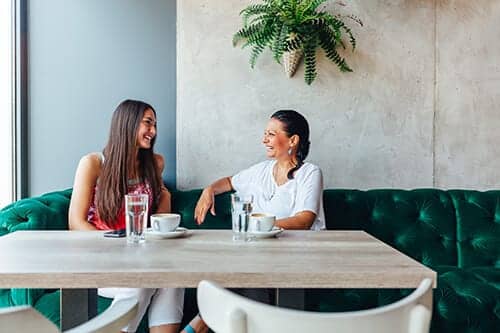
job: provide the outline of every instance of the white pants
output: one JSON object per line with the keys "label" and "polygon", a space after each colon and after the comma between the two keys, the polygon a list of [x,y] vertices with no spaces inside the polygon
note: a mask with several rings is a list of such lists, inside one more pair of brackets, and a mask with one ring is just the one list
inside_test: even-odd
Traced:
{"label": "white pants", "polygon": [[128,332],[135,332],[137,329],[149,305],[148,317],[149,327],[159,326],[160,325],[180,323],[183,316],[184,294],[184,288],[162,288],[158,289],[150,288],[100,288],[97,295],[109,298],[113,298],[113,303],[121,299],[135,297],[138,301],[138,311],[136,317],[130,321],[128,325],[121,330]]}

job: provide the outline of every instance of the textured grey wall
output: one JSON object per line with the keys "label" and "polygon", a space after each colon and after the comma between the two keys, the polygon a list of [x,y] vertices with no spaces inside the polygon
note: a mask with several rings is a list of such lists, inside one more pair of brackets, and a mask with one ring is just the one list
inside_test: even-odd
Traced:
{"label": "textured grey wall", "polygon": [[156,149],[165,156],[167,165],[164,177],[167,183],[175,184],[175,22],[176,0],[150,0],[146,2],[131,0],[30,0],[28,4],[29,94],[29,195],[36,195],[47,191],[71,187],[77,164],[81,156],[89,152],[101,150],[106,143],[112,111],[121,100],[128,98],[142,99],[153,105],[158,113],[158,137]]}
{"label": "textured grey wall", "polygon": [[319,76],[310,88],[303,81],[303,67],[292,80],[286,78],[281,67],[274,63],[268,52],[260,58],[254,71],[248,67],[248,52],[231,46],[232,35],[241,25],[238,12],[250,2],[243,0],[234,0],[216,3],[208,0],[184,0],[178,3],[177,112],[177,183],[179,188],[192,188],[205,186],[218,177],[229,175],[264,158],[264,150],[260,143],[261,135],[270,114],[278,108],[294,108],[306,115],[312,128],[312,145],[309,160],[323,168],[326,187],[370,188],[383,187],[413,188],[433,186],[483,188],[498,187],[500,183],[500,169],[499,148],[493,143],[500,135],[495,129],[500,121],[495,115],[495,106],[500,105],[500,69],[496,60],[500,55],[499,30],[494,27],[500,16],[500,1],[490,0],[473,2],[464,0],[422,0],[348,1],[344,11],[359,16],[366,23],[363,28],[353,27],[359,43],[356,53],[348,54],[348,61],[355,71],[351,74],[341,74],[332,63],[322,60],[319,64]]}
{"label": "textured grey wall", "polygon": [[442,1],[437,10],[438,19],[437,32],[438,36],[437,61],[437,90],[435,131],[436,135],[436,186],[445,187],[500,188],[500,118],[499,114],[500,100],[500,30],[498,24],[500,20],[500,1],[495,0],[468,1],[464,0]]}

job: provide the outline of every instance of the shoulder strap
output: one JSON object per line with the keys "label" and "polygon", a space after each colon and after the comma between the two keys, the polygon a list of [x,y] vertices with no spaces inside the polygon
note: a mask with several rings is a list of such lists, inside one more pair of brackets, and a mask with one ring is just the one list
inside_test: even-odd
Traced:
{"label": "shoulder strap", "polygon": [[98,153],[101,161],[101,164],[104,164],[105,160],[104,154],[101,152]]}

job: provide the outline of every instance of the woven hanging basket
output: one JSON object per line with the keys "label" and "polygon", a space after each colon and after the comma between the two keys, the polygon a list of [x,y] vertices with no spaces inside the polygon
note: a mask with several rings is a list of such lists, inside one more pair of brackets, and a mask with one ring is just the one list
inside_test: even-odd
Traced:
{"label": "woven hanging basket", "polygon": [[288,52],[284,52],[283,55],[283,62],[286,75],[290,78],[293,76],[297,69],[299,65],[303,55],[303,51],[301,49]]}

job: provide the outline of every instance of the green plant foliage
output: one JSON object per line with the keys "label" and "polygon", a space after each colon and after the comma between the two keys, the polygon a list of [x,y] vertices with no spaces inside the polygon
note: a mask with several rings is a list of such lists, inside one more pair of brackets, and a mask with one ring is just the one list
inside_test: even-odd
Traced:
{"label": "green plant foliage", "polygon": [[233,35],[233,46],[237,46],[241,41],[244,47],[251,47],[250,64],[253,69],[259,56],[267,47],[273,53],[273,57],[279,64],[284,52],[296,50],[302,50],[304,54],[305,72],[305,80],[307,84],[311,84],[317,76],[316,67],[316,51],[318,47],[323,49],[328,59],[335,63],[341,72],[351,72],[352,70],[337,51],[338,47],[346,48],[343,38],[347,38],[353,52],[356,47],[356,40],[350,28],[344,23],[343,19],[347,18],[362,26],[361,20],[353,15],[342,17],[319,9],[320,5],[331,0],[264,0],[259,4],[251,4],[240,12],[243,22],[243,27]]}

